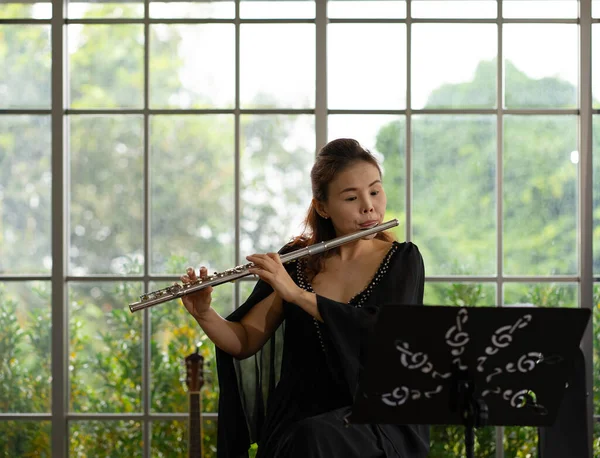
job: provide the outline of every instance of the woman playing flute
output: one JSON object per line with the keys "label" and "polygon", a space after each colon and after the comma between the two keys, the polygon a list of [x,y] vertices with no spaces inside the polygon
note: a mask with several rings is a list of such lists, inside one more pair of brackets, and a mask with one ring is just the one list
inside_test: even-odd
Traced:
{"label": "woman playing flute", "polygon": [[[425,457],[429,449],[429,430],[427,426],[378,424],[344,424],[344,419],[350,410],[357,387],[359,369],[363,367],[366,339],[379,306],[384,303],[423,304],[424,264],[417,246],[409,242],[400,243],[383,230],[322,253],[283,265],[278,253],[256,254],[246,257],[255,266],[249,271],[260,278],[246,302],[227,318],[221,317],[211,306],[211,286],[183,297],[184,305],[216,347],[220,391],[217,456],[221,458],[246,457],[251,441],[258,444],[257,458],[326,458]],[[304,233],[285,246],[280,253],[373,227],[384,221],[386,202],[381,170],[375,157],[354,139],[338,139],[327,144],[319,152],[311,172],[313,198],[306,217]],[[181,279],[185,284],[207,276],[207,268],[201,267],[198,274],[191,267]]]}

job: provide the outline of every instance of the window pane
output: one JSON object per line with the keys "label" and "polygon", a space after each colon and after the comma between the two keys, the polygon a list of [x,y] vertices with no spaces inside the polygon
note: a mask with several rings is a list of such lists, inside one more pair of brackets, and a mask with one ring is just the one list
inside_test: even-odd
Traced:
{"label": "window pane", "polygon": [[592,0],[592,16],[595,18],[600,18],[600,0]]}
{"label": "window pane", "polygon": [[51,101],[51,55],[50,26],[44,25],[0,25],[0,59],[3,69],[0,73],[0,109],[6,108],[19,109],[49,109]]}
{"label": "window pane", "polygon": [[594,266],[593,271],[596,276],[600,276],[600,243],[598,242],[600,239],[600,115],[594,115],[593,118],[593,188],[593,234]]}
{"label": "window pane", "polygon": [[496,285],[489,283],[452,283],[427,281],[425,284],[424,297],[424,304],[429,305],[434,305],[473,306],[493,306],[497,304],[496,295]]}
{"label": "window pane", "polygon": [[[151,457],[155,458],[187,458],[189,456],[189,423],[186,421],[153,421],[152,426]],[[216,458],[217,434],[217,418],[202,418],[202,441],[203,451],[202,458]]]}
{"label": "window pane", "polygon": [[594,421],[593,424],[594,424],[593,429],[593,456],[599,456],[600,454],[600,422],[598,421]]}
{"label": "window pane", "polygon": [[111,116],[73,116],[69,117],[70,133],[71,198],[70,203],[70,272],[74,275],[99,274],[122,274],[141,273],[143,268],[143,119],[139,116]]}
{"label": "window pane", "polygon": [[505,106],[509,108],[577,108],[578,66],[578,29],[576,24],[509,24],[504,26]]}
{"label": "window pane", "polygon": [[0,19],[19,19],[23,18],[40,19],[50,19],[52,16],[52,5],[50,1],[33,3],[27,0],[21,1],[15,0],[10,2],[6,1],[0,4]]}
{"label": "window pane", "polygon": [[504,261],[505,273],[511,275],[534,275],[577,274],[577,214],[578,190],[577,116],[505,116],[504,121],[504,193]]}
{"label": "window pane", "polygon": [[241,160],[240,175],[241,185],[241,263],[247,262],[245,257],[253,253],[261,253],[277,251],[295,236],[300,234],[303,221],[312,198],[310,180],[310,171],[314,162],[314,148],[315,142],[314,117],[309,115],[277,115],[271,116],[259,115],[242,117]]}
{"label": "window pane", "polygon": [[328,142],[337,138],[355,138],[366,148],[374,154],[380,163],[384,178],[384,183],[387,200],[386,220],[398,219],[400,224],[391,230],[400,241],[406,240],[405,223],[406,218],[405,209],[406,186],[405,147],[405,118],[401,117],[382,115],[330,115],[328,121]]}
{"label": "window pane", "polygon": [[[594,415],[600,415],[600,283],[596,283],[594,286],[593,301],[593,309],[592,313],[593,323],[593,364],[594,382],[593,395]],[[600,431],[595,430],[595,436],[594,443],[595,447],[600,448],[600,435],[596,434]]]}
{"label": "window pane", "polygon": [[149,10],[151,18],[234,18],[235,14],[235,5],[234,1],[220,0],[207,0],[202,2],[188,1],[190,2],[180,1],[167,1],[163,2],[155,1],[150,1]]}
{"label": "window pane", "polygon": [[233,107],[235,94],[235,29],[232,24],[192,25],[176,25],[158,24],[151,26],[150,53],[150,103],[153,108],[217,108]]}
{"label": "window pane", "polygon": [[496,160],[496,119],[491,116],[457,116],[435,115],[431,116],[415,116],[413,123],[413,228],[414,241],[420,247],[427,262],[428,275],[483,275],[496,273],[496,196],[495,192]]}
{"label": "window pane", "polygon": [[[218,397],[219,389],[214,348],[196,321],[185,309],[180,299],[151,307],[151,408],[153,412],[173,413],[189,411],[188,390],[185,381],[185,357],[195,352],[198,345],[200,354],[204,357],[203,371],[204,383],[202,390],[202,411],[215,413],[218,409]],[[212,294],[212,306],[221,316],[226,317],[233,311],[233,284],[227,283],[215,287]],[[154,290],[169,286],[174,282],[158,284],[151,283],[150,287]],[[193,266],[197,271],[200,266]]]}
{"label": "window pane", "polygon": [[49,273],[52,267],[51,248],[51,141],[50,116],[0,116],[0,273],[11,274],[20,274]]}
{"label": "window pane", "polygon": [[504,283],[504,304],[509,305],[533,305],[537,307],[566,307],[573,308],[578,306],[578,285],[566,283]]}
{"label": "window pane", "polygon": [[508,18],[578,18],[578,0],[503,0],[503,17]]}
{"label": "window pane", "polygon": [[243,108],[313,108],[315,104],[315,28],[313,24],[242,24],[241,29],[240,59],[241,83],[240,81],[241,103]]}
{"label": "window pane", "polygon": [[69,450],[69,456],[76,457],[101,457],[122,458],[141,458],[143,450],[142,423],[133,421],[70,421],[69,435],[70,439]]}
{"label": "window pane", "polygon": [[51,430],[51,423],[48,421],[0,421],[0,450],[4,450],[7,457],[51,457],[51,446],[50,442]]}
{"label": "window pane", "polygon": [[403,0],[328,0],[328,16],[332,18],[406,18],[406,2]]}
{"label": "window pane", "polygon": [[[462,456],[466,456],[465,437],[464,427],[460,425],[431,425],[430,430],[430,451],[427,456],[438,458],[453,458]],[[473,455],[482,458],[495,458],[495,452],[496,448],[495,439],[495,426],[476,428]]]}
{"label": "window pane", "polygon": [[[329,24],[328,28],[327,47],[328,102],[329,108],[338,109],[401,109],[406,107],[406,28],[404,24]],[[389,50],[393,46],[393,53]]]}
{"label": "window pane", "polygon": [[277,1],[269,0],[240,0],[240,18],[273,18],[277,19],[282,18],[288,19],[303,18],[315,18],[315,4],[314,0],[281,0]]}
{"label": "window pane", "polygon": [[143,17],[144,11],[144,2],[139,0],[115,1],[105,1],[99,2],[95,0],[83,0],[75,1],[67,0],[67,13],[69,18],[139,18]]}
{"label": "window pane", "polygon": [[[0,367],[0,413],[14,412],[19,413],[49,413],[51,406],[51,286],[49,282],[0,282],[0,352],[3,361]],[[20,432],[16,437],[24,437]],[[0,445],[2,442],[2,434],[0,434]]]}
{"label": "window pane", "polygon": [[150,118],[150,141],[151,245],[151,272],[181,274],[187,266],[205,265],[219,271],[233,267],[235,231],[234,222],[234,125],[232,115],[179,115],[175,116],[154,116]]}
{"label": "window pane", "polygon": [[414,24],[412,34],[412,82],[411,95],[413,108],[491,108],[496,106],[496,78],[497,26],[485,24]]}
{"label": "window pane", "polygon": [[[136,301],[142,291],[139,283],[130,283],[88,282],[71,284],[69,291],[69,372],[70,390],[69,409],[74,412],[95,413],[132,413],[141,411],[142,357],[142,314],[132,314],[126,304]],[[92,449],[85,449],[92,456],[102,456],[93,454]]]}
{"label": "window pane", "polygon": [[533,427],[513,426],[507,426],[504,430],[503,449],[504,447],[504,456],[509,457],[532,457],[537,456],[538,446],[538,429]]}
{"label": "window pane", "polygon": [[476,1],[470,0],[413,0],[411,12],[413,17],[422,18],[493,18],[497,17],[497,5],[495,0],[480,0]]}
{"label": "window pane", "polygon": [[600,110],[600,24],[592,24],[592,72],[591,76],[592,80],[593,102],[593,107]]}
{"label": "window pane", "polygon": [[143,106],[143,77],[144,38],[142,25],[86,25],[69,25],[67,29],[68,33],[69,67],[70,86],[68,91],[71,108],[139,108]]}

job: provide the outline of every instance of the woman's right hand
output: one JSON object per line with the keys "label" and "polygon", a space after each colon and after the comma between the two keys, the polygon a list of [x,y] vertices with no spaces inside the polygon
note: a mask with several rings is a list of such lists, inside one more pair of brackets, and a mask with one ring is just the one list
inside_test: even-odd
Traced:
{"label": "woman's right hand", "polygon": [[[212,298],[211,294],[213,289],[212,285],[198,291],[188,294],[181,297],[183,303],[185,307],[192,316],[197,319],[201,318],[203,314],[209,310]],[[181,276],[181,281],[185,284],[195,282],[198,278],[194,269],[188,266],[186,275]],[[199,278],[203,279],[207,277],[207,271],[206,267],[202,266],[199,272]]]}

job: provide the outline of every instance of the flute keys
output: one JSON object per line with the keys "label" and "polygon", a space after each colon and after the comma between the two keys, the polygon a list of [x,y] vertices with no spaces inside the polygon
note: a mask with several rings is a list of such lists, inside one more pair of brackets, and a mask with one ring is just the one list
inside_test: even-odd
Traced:
{"label": "flute keys", "polygon": [[180,284],[175,284],[168,288],[169,293],[174,294],[176,294],[183,289]]}

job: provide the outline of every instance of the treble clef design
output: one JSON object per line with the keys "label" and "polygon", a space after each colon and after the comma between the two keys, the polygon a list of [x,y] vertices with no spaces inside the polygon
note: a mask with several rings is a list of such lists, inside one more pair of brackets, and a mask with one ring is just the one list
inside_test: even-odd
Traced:
{"label": "treble clef design", "polygon": [[463,331],[463,326],[468,320],[468,312],[466,308],[463,308],[458,311],[456,318],[456,325],[452,326],[446,333],[445,337],[447,345],[453,347],[452,355],[456,356],[461,354],[463,350],[458,347],[464,347],[469,341],[469,334]]}
{"label": "treble clef design", "polygon": [[518,359],[517,364],[510,362],[506,365],[506,369],[508,373],[513,373],[518,371],[524,373],[531,371],[539,364],[543,357],[542,353],[536,352],[529,352],[523,355]]}
{"label": "treble clef design", "polygon": [[460,356],[464,353],[466,345],[470,340],[469,334],[462,329],[468,320],[468,312],[466,308],[461,308],[458,312],[456,318],[456,324],[448,329],[445,335],[446,344],[451,347],[451,355],[454,356],[451,364],[458,366],[459,370],[465,370],[468,368],[462,362]]}
{"label": "treble clef design", "polygon": [[498,328],[492,336],[491,338],[493,346],[486,347],[485,352],[488,355],[493,355],[497,353],[499,349],[508,347],[512,342],[513,338],[513,334],[517,329],[521,329],[527,326],[531,322],[532,317],[529,313],[520,318],[512,325],[508,325]]}
{"label": "treble clef design", "polygon": [[397,387],[390,393],[386,393],[381,396],[382,402],[390,406],[394,407],[399,406],[403,404],[408,400],[410,393],[409,387],[404,386]]}
{"label": "treble clef design", "polygon": [[441,378],[446,378],[450,377],[451,373],[441,373],[435,370],[434,367],[427,354],[422,352],[412,352],[408,343],[401,340],[395,340],[395,349],[401,353],[400,360],[401,364],[406,368],[410,370],[419,370],[425,374],[431,374],[432,378],[440,377]]}
{"label": "treble clef design", "polygon": [[427,364],[429,365],[425,368],[424,368],[423,372],[430,372],[432,367],[431,363],[428,363],[428,358],[427,354],[420,352],[412,352],[409,347],[409,343],[399,340],[397,340],[395,344],[395,349],[402,353],[400,357],[401,362],[403,366],[409,369],[418,369]]}

